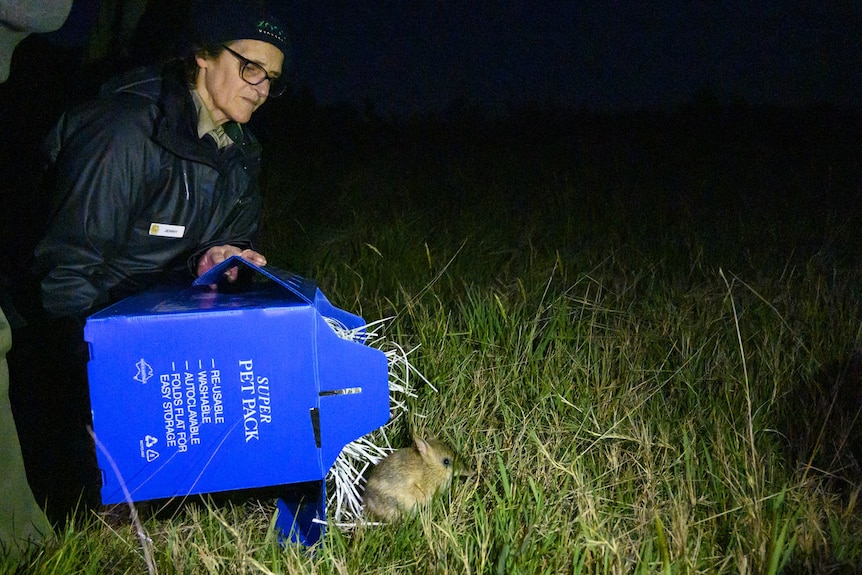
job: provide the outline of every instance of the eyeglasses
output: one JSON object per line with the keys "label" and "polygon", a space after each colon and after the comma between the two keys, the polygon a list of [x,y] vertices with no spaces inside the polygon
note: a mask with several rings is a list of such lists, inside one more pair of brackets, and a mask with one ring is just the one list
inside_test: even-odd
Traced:
{"label": "eyeglasses", "polygon": [[258,86],[266,80],[269,80],[269,96],[274,98],[283,94],[287,87],[286,82],[279,76],[270,76],[262,66],[248,59],[231,49],[227,45],[221,46],[241,62],[240,75],[243,80],[248,84]]}

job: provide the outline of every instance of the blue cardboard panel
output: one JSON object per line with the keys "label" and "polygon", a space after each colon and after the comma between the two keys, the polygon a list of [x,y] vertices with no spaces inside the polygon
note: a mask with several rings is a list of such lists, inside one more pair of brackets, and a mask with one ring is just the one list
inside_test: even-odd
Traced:
{"label": "blue cardboard panel", "polygon": [[276,519],[276,526],[281,534],[281,543],[286,540],[308,546],[314,545],[325,535],[326,484],[324,480],[317,483],[317,490],[310,493],[287,499],[277,499],[277,505],[278,515]]}
{"label": "blue cardboard panel", "polygon": [[[322,431],[321,448],[322,468],[329,469],[345,445],[385,424],[389,418],[388,362],[386,356],[378,350],[363,345],[341,346],[335,341],[341,339],[318,317],[318,352],[317,365],[320,382],[320,427]],[[387,386],[367,384],[386,378]],[[364,416],[355,417],[360,411]]]}
{"label": "blue cardboard panel", "polygon": [[312,303],[318,290],[316,282],[292,273],[281,270],[272,266],[259,267],[244,259],[240,256],[231,256],[199,277],[193,282],[193,286],[205,286],[217,284],[223,281],[225,272],[234,267],[248,267],[285,288],[289,292],[305,303]]}
{"label": "blue cardboard panel", "polygon": [[[242,293],[224,293],[206,288],[161,288],[129,298],[89,318],[84,331],[91,350],[89,372],[94,431],[112,455],[134,500],[156,499],[193,494],[321,480],[344,445],[386,423],[389,413],[387,361],[383,352],[337,336],[322,318],[321,308],[349,327],[361,327],[363,319],[333,307],[317,289],[310,304],[277,282],[265,282]],[[122,489],[103,454],[97,453],[103,473],[102,502],[115,503],[123,500]]]}

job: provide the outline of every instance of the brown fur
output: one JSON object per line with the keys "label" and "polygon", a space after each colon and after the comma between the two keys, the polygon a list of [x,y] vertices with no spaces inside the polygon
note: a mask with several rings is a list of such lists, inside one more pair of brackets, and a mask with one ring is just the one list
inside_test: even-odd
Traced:
{"label": "brown fur", "polygon": [[371,470],[364,493],[365,510],[372,518],[384,520],[393,520],[403,515],[409,515],[416,511],[417,507],[428,503],[435,495],[448,489],[454,475],[466,476],[471,473],[457,458],[449,446],[435,439],[422,439],[414,436],[414,443],[412,447],[396,450]]}

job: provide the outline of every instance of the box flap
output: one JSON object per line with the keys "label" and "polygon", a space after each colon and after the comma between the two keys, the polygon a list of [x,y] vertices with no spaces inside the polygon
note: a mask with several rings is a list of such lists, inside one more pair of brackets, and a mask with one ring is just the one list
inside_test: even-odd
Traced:
{"label": "box flap", "polygon": [[317,290],[317,284],[314,280],[305,278],[287,271],[281,270],[273,266],[258,266],[240,256],[236,255],[228,258],[199,277],[193,282],[193,286],[202,286],[218,284],[224,281],[226,271],[237,266],[245,266],[278,283],[305,302],[311,304],[314,300]]}

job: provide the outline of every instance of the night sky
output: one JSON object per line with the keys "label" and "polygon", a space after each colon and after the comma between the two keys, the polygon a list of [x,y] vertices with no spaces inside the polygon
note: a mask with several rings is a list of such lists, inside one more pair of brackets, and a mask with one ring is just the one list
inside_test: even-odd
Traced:
{"label": "night sky", "polygon": [[444,2],[399,2],[387,0],[372,3],[340,2],[295,2],[289,7],[294,49],[292,75],[298,86],[307,86],[321,104],[373,102],[378,114],[439,111],[457,99],[491,110],[504,110],[511,105],[552,103],[599,111],[670,107],[690,100],[694,93],[709,88],[723,103],[743,100],[752,104],[794,105],[826,102],[842,107],[860,107],[862,100],[862,2],[788,2],[784,1],[698,2],[633,2],[515,1],[490,3]]}
{"label": "night sky", "polygon": [[[828,103],[843,108],[862,109],[862,4],[859,0],[678,2],[515,0],[507,2],[410,2],[383,0],[373,2],[269,0],[282,8],[294,45],[293,64],[287,73],[297,89],[309,89],[321,105],[348,103],[362,108],[373,102],[376,113],[404,115],[444,110],[454,102],[497,112],[523,105],[560,104],[590,111],[623,111],[672,107],[690,101],[694,94],[713,93],[721,103],[745,102],[755,105],[799,105]],[[189,1],[149,0],[153,14],[149,25],[160,37],[149,45],[163,45],[179,10]],[[53,36],[61,43],[81,42],[81,22],[94,22],[99,0],[78,0],[65,29]]]}

